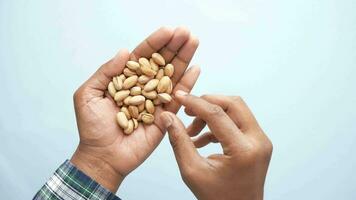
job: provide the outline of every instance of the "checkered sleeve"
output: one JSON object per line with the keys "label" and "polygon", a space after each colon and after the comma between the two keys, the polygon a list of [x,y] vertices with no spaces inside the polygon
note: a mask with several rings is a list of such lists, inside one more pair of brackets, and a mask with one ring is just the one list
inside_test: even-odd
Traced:
{"label": "checkered sleeve", "polygon": [[77,168],[67,160],[57,169],[53,175],[37,193],[33,199],[36,200],[88,200],[86,199],[95,200],[121,200],[117,196],[96,182]]}

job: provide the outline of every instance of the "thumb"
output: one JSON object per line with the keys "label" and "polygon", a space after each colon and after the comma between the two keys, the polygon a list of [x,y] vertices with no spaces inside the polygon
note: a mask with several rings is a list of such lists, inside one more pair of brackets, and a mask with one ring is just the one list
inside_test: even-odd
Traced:
{"label": "thumb", "polygon": [[191,167],[200,162],[202,158],[198,153],[192,141],[187,133],[185,128],[181,120],[174,114],[170,112],[163,112],[160,117],[164,125],[167,129],[169,137],[170,142],[172,146],[180,171],[184,171],[188,170],[188,167]]}

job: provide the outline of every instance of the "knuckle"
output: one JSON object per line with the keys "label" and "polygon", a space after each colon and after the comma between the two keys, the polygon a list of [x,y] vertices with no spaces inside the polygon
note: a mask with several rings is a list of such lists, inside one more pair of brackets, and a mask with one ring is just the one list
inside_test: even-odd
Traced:
{"label": "knuckle", "polygon": [[181,177],[182,179],[185,184],[189,184],[193,182],[192,179],[193,178],[189,175],[187,174],[189,173],[185,172],[185,170],[181,170]]}
{"label": "knuckle", "polygon": [[271,140],[267,140],[267,141],[261,143],[257,145],[257,147],[254,154],[256,158],[259,158],[264,161],[269,161],[271,157],[273,149],[273,144],[269,141]]}
{"label": "knuckle", "polygon": [[199,174],[200,174],[199,170],[198,170],[194,167],[188,165],[184,165],[184,167],[182,167],[181,174],[181,176],[184,182],[187,183],[191,183],[199,180]]}
{"label": "knuckle", "polygon": [[213,105],[208,109],[208,113],[211,115],[219,116],[223,115],[224,111],[220,106],[217,105]]}
{"label": "knuckle", "polygon": [[270,161],[273,149],[273,146],[270,140],[265,141],[260,139],[254,139],[256,140],[251,140],[247,145],[238,152],[237,152],[239,156],[234,157],[237,164],[238,163],[242,166],[249,168],[250,167],[255,166],[258,164],[264,163],[268,163]]}
{"label": "knuckle", "polygon": [[205,95],[201,95],[200,98],[205,99],[205,100],[209,98],[210,96],[211,95],[203,94]]}
{"label": "knuckle", "polygon": [[253,148],[246,151],[240,151],[238,152],[238,156],[234,157],[235,163],[237,163],[242,167],[250,168],[251,166],[255,166],[259,159],[259,153],[256,147],[253,147]]}
{"label": "knuckle", "polygon": [[267,139],[267,141],[265,145],[264,144],[265,148],[264,146],[265,150],[265,154],[268,156],[271,156],[273,151],[273,142],[272,144],[271,140]]}
{"label": "knuckle", "polygon": [[195,173],[194,174],[194,169],[192,167],[188,166],[184,167],[183,166],[182,173],[182,177],[187,178],[192,177]]}

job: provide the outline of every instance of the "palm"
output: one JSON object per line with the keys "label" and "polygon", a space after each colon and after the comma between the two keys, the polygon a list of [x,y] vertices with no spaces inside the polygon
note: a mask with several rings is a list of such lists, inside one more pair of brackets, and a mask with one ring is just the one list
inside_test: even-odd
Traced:
{"label": "palm", "polygon": [[[174,112],[178,112],[179,106],[174,100],[169,104],[163,107],[157,107],[155,114],[155,123],[149,126],[141,124],[131,135],[125,135],[116,123],[115,117],[119,109],[113,100],[105,95],[106,85],[99,81],[95,81],[100,85],[92,86],[91,83],[95,77],[95,73],[82,90],[81,98],[77,98],[75,103],[78,127],[79,128],[81,144],[98,156],[102,157],[106,161],[116,170],[121,174],[125,175],[137,167],[148,157],[161,141],[164,135],[159,116],[162,111],[166,110]],[[173,34],[164,29],[160,29],[139,45],[130,55],[130,60],[135,60],[139,57],[147,57],[154,52],[159,51],[164,56],[167,61],[171,61],[176,67],[176,72],[173,78],[174,90],[180,89],[190,91],[194,84],[199,72],[184,73],[186,68],[198,45],[197,40],[189,36],[185,30],[180,29],[176,30]],[[106,67],[108,71],[103,74],[109,74],[113,76],[120,73],[124,66],[121,65],[127,61],[120,60],[116,62],[111,60],[101,68]],[[180,50],[177,54],[173,54],[172,51],[177,51]],[[111,68],[104,66],[112,64]],[[106,77],[109,81],[110,81],[110,77]]]}

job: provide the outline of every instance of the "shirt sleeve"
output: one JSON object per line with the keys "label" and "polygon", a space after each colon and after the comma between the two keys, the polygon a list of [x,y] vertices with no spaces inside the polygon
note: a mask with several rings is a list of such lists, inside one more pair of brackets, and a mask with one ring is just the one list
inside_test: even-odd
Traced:
{"label": "shirt sleeve", "polygon": [[88,176],[78,169],[68,160],[60,166],[45,184],[37,193],[33,199],[34,200],[88,200],[86,199],[95,200],[121,200],[117,196],[96,182]]}

